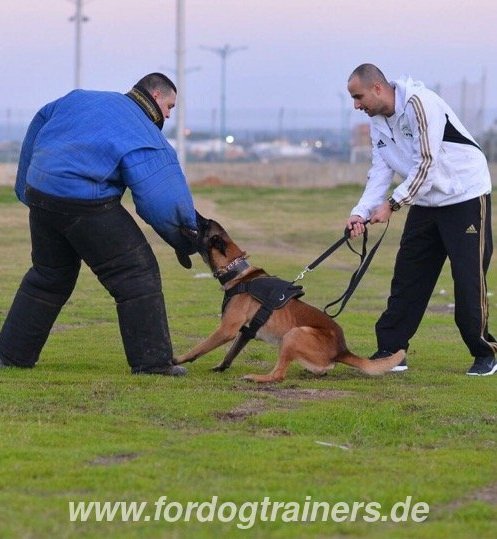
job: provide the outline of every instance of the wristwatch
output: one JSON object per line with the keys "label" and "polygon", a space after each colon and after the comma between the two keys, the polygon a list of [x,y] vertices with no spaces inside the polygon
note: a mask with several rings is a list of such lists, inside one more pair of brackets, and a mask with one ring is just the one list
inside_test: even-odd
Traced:
{"label": "wristwatch", "polygon": [[389,197],[388,200],[389,206],[390,204],[390,209],[395,212],[396,211],[400,210],[401,206],[400,205],[393,197]]}

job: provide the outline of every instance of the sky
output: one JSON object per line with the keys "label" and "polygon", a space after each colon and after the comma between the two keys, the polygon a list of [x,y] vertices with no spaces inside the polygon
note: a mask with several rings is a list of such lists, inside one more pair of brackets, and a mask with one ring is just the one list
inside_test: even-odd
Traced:
{"label": "sky", "polygon": [[[379,66],[390,80],[408,74],[432,87],[437,84],[460,86],[462,79],[477,83],[486,73],[486,95],[475,95],[475,101],[484,100],[491,121],[497,117],[497,4],[494,0],[352,0],[184,0],[186,16],[186,85],[184,89],[187,122],[196,116],[214,115],[220,104],[220,57],[201,47],[244,47],[227,58],[226,106],[231,117],[263,116],[284,109],[287,115],[316,117],[322,111],[333,109],[356,115],[346,88],[348,75],[359,63],[372,62]],[[2,67],[0,82],[0,122],[8,109],[13,118],[30,115],[44,104],[70,91],[74,87],[75,25],[68,20],[75,12],[75,0],[0,0],[0,56]],[[82,12],[89,19],[82,28],[81,86],[88,89],[126,91],[143,75],[152,71],[162,71],[175,79],[176,0],[85,0]]]}

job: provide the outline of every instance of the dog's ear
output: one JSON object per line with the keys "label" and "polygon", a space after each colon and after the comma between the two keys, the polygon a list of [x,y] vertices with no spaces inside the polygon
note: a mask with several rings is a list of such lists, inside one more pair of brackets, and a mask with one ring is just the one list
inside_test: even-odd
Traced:
{"label": "dog's ear", "polygon": [[213,248],[217,250],[224,256],[226,255],[226,249],[227,245],[224,239],[219,235],[213,235],[209,240],[209,248]]}

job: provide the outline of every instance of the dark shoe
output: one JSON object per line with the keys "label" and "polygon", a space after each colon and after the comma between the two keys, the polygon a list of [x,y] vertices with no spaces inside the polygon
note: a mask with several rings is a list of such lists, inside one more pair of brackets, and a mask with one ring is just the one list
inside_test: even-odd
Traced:
{"label": "dark shoe", "polygon": [[6,368],[7,366],[7,365],[3,363],[1,359],[0,360],[0,368]]}
{"label": "dark shoe", "polygon": [[[385,350],[378,350],[368,359],[372,360],[383,359],[388,357],[392,355],[393,353],[389,351]],[[404,358],[400,364],[395,367],[391,368],[391,372],[402,372],[408,370],[407,362],[407,358],[408,357]]]}
{"label": "dark shoe", "polygon": [[158,367],[151,369],[144,370],[139,368],[132,370],[132,374],[147,375],[152,375],[175,376],[183,376],[187,374],[187,370],[183,367],[175,365],[169,365],[167,366]]}
{"label": "dark shoe", "polygon": [[466,374],[472,376],[487,376],[495,374],[497,371],[497,362],[494,357],[490,356],[491,357],[476,357],[473,364]]}
{"label": "dark shoe", "polygon": [[183,367],[175,365],[170,366],[166,368],[167,369],[159,374],[161,374],[167,376],[185,376],[187,373],[187,369]]}

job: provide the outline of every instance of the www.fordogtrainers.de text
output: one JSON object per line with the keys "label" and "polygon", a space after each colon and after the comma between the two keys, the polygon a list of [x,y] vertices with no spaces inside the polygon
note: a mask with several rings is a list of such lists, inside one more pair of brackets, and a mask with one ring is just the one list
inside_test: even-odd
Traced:
{"label": "www.fordogtrainers.de text", "polygon": [[308,495],[303,502],[287,502],[273,501],[268,497],[264,497],[262,501],[249,501],[238,504],[230,501],[219,502],[219,496],[213,496],[208,502],[189,501],[185,503],[169,500],[167,496],[160,496],[152,505],[145,501],[109,501],[69,502],[69,518],[71,522],[85,522],[89,521],[104,522],[116,521],[127,522],[139,522],[162,521],[170,523],[196,521],[202,523],[217,522],[228,523],[235,522],[238,529],[250,529],[258,522],[274,522],[279,521],[287,523],[329,521],[337,523],[348,522],[391,522],[396,523],[412,521],[419,524],[427,519],[430,511],[429,505],[422,501],[413,503],[412,496],[407,496],[404,500],[394,503],[389,511],[383,513],[381,503],[373,501],[336,502],[314,501]]}

